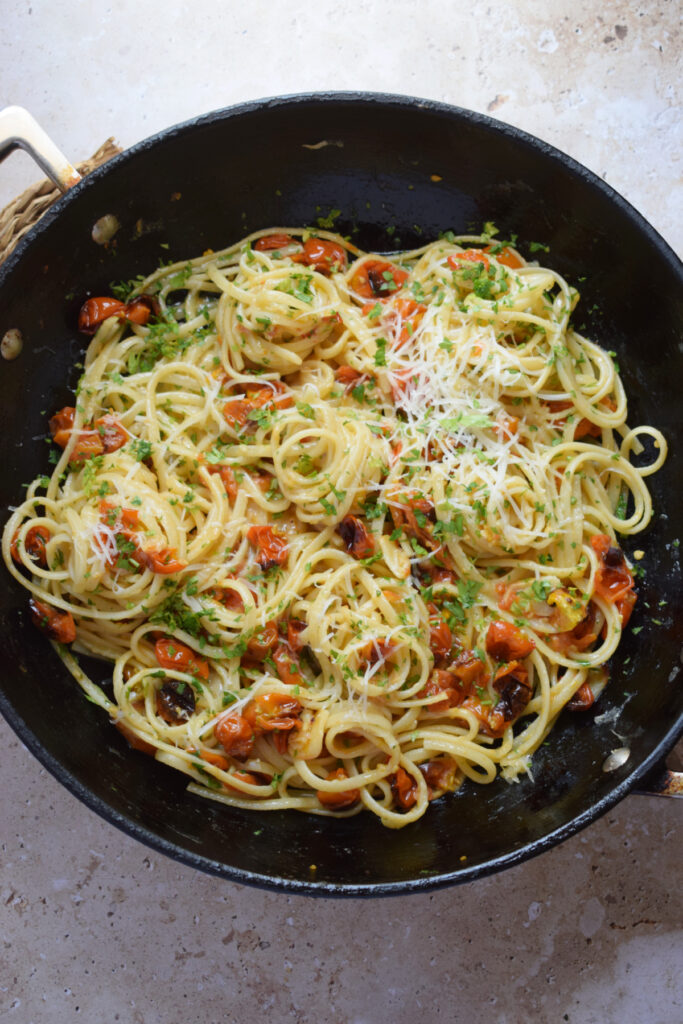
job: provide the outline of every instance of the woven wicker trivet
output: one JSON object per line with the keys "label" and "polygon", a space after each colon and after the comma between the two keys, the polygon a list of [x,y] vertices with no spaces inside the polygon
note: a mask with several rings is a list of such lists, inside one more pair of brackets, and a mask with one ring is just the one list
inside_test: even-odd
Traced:
{"label": "woven wicker trivet", "polygon": [[[62,193],[48,178],[44,180],[30,187],[5,207],[0,213],[0,265],[5,260],[20,240],[38,221]],[[115,144],[113,138],[109,138],[92,157],[77,166],[79,173],[85,176],[119,153],[121,149]]]}

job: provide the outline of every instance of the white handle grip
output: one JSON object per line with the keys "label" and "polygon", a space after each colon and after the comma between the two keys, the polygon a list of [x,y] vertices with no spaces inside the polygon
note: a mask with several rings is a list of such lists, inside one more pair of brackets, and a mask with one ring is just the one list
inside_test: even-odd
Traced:
{"label": "white handle grip", "polygon": [[0,160],[16,148],[20,147],[27,151],[63,193],[81,180],[80,174],[61,152],[27,110],[18,106],[11,106],[0,111]]}

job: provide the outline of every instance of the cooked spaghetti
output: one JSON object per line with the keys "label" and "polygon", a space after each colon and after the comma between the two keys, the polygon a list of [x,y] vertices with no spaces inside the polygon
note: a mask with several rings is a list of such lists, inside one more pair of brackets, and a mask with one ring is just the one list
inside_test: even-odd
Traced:
{"label": "cooked spaghetti", "polygon": [[[656,428],[627,426],[627,401],[613,358],[569,323],[579,295],[556,272],[525,260],[512,245],[483,236],[446,236],[417,250],[388,257],[363,253],[339,236],[323,231],[271,228],[224,250],[172,265],[82,306],[79,327],[92,337],[75,402],[49,421],[56,452],[53,474],[34,481],[4,529],[3,555],[10,572],[30,591],[33,619],[48,634],[86,695],[102,707],[133,746],[190,775],[192,792],[253,810],[288,809],[343,816],[367,809],[395,828],[420,818],[431,800],[456,789],[465,778],[481,784],[532,772],[532,757],[562,710],[589,708],[607,681],[607,668],[635,602],[633,573],[615,538],[645,529],[653,511],[644,478],[663,464],[667,444]],[[95,685],[77,661],[79,651],[113,663],[112,687]],[[645,467],[630,462],[646,435],[657,456]]]}

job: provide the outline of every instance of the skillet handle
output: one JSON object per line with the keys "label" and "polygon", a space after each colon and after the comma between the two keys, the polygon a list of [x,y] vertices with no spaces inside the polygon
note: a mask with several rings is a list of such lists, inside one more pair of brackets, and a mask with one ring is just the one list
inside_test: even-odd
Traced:
{"label": "skillet handle", "polygon": [[633,790],[634,794],[673,797],[683,798],[683,772],[663,768],[644,780],[641,786]]}
{"label": "skillet handle", "polygon": [[11,106],[0,111],[0,161],[19,146],[27,151],[63,193],[81,180],[80,174],[56,146],[27,110],[18,106]]}

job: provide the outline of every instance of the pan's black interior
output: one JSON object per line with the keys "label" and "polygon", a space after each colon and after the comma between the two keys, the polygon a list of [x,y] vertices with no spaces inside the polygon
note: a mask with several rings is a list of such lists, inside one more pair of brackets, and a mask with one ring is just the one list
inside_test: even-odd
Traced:
{"label": "pan's black interior", "polygon": [[[612,665],[612,681],[593,713],[566,714],[533,761],[533,779],[483,788],[465,785],[459,794],[435,803],[419,823],[390,832],[368,814],[340,822],[293,813],[244,814],[186,794],[184,777],[129,749],[101,711],[87,701],[47,644],[28,622],[25,594],[4,575],[0,608],[4,649],[0,707],[23,741],[60,780],[98,812],[136,837],[190,864],[236,880],[317,893],[375,894],[419,889],[474,877],[530,856],[594,819],[659,764],[680,731],[683,696],[680,678],[683,607],[678,544],[681,528],[680,386],[683,379],[683,299],[680,263],[653,230],[602,182],[556,151],[513,129],[468,112],[398,97],[339,95],[266,101],[210,115],[142,143],[94,174],[58,203],[0,273],[0,333],[18,326],[26,339],[21,358],[1,366],[0,428],[4,450],[0,488],[3,507],[16,503],[25,483],[46,467],[46,415],[69,399],[86,341],[75,332],[75,315],[85,295],[107,293],[109,282],[147,272],[161,261],[184,258],[231,243],[250,231],[272,225],[312,224],[338,210],[335,226],[366,248],[389,250],[419,244],[445,230],[464,231],[494,220],[503,235],[518,234],[522,251],[530,240],[550,247],[543,257],[583,293],[577,322],[619,358],[630,401],[630,421],[655,423],[670,437],[671,453],[665,469],[650,480],[656,511],[652,525],[634,544],[646,551],[633,625]],[[103,214],[115,214],[121,223],[115,243],[104,250],[91,240],[91,227]],[[630,746],[629,762],[611,775],[601,769],[612,747]],[[107,668],[93,662],[94,675],[105,678]]]}

